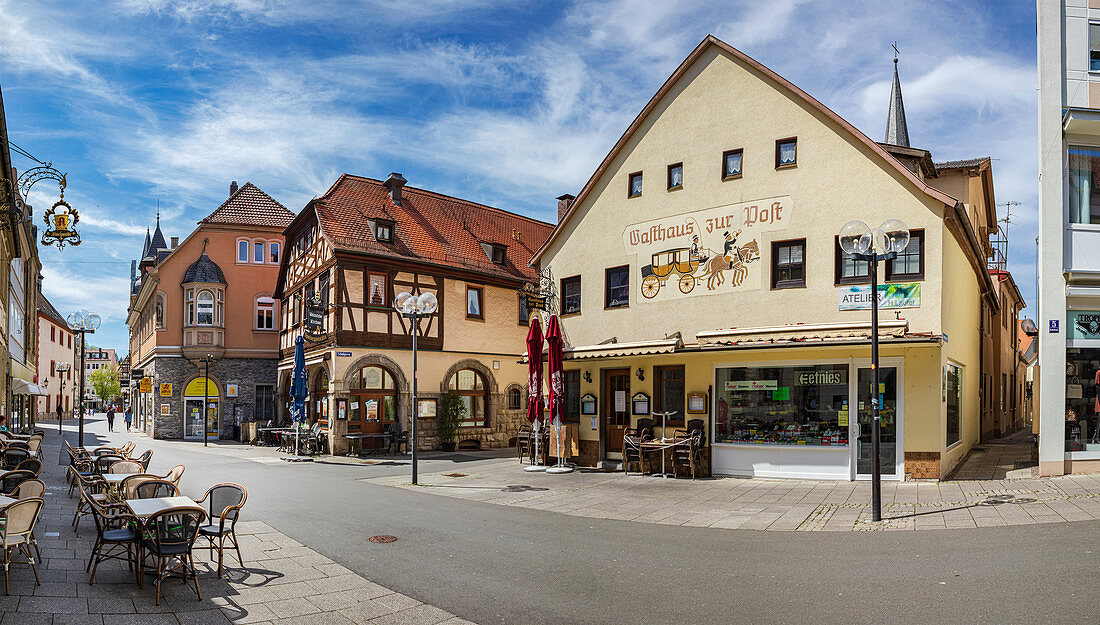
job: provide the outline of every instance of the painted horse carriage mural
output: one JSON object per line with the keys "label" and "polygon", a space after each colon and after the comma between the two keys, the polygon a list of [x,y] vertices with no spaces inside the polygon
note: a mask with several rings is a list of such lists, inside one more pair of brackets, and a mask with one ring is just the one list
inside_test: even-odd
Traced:
{"label": "painted horse carriage mural", "polygon": [[651,264],[641,267],[641,293],[647,300],[655,297],[668,280],[675,274],[677,286],[682,294],[689,294],[695,287],[697,282],[705,278],[710,291],[724,283],[723,271],[732,270],[731,286],[735,287],[741,284],[749,272],[745,264],[758,259],[760,255],[757,241],[753,240],[743,246],[732,249],[730,255],[720,254],[712,250],[706,249],[702,253],[698,253],[689,248],[675,248],[653,253],[651,259]]}

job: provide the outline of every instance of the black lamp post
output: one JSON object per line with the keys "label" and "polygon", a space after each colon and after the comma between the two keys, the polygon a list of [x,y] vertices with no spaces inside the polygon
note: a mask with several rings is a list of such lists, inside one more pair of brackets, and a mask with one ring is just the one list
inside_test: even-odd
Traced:
{"label": "black lamp post", "polygon": [[204,358],[200,360],[204,365],[204,397],[202,417],[202,423],[204,447],[208,446],[208,419],[209,415],[208,398],[208,386],[209,382],[208,371],[209,365],[213,359],[212,354],[207,354]]}
{"label": "black lamp post", "polygon": [[434,314],[438,306],[438,301],[435,295],[429,292],[416,296],[406,292],[402,292],[397,295],[394,301],[394,309],[401,315],[410,319],[412,324],[413,382],[413,395],[411,417],[411,430],[410,434],[412,454],[412,484],[416,486],[418,482],[417,467],[418,442],[417,423],[418,419],[417,356],[417,338],[420,318]]}
{"label": "black lamp post", "polygon": [[69,372],[71,367],[70,363],[66,362],[62,362],[57,365],[56,370],[58,374],[60,383],[58,403],[58,431],[59,435],[62,434],[62,420],[63,413],[62,400],[64,396],[65,378],[65,374]]}
{"label": "black lamp post", "polygon": [[79,385],[79,405],[78,446],[84,447],[84,400],[83,396],[85,384],[85,354],[86,350],[85,335],[89,333],[94,333],[101,323],[100,315],[83,310],[72,312],[67,318],[67,324],[74,335],[79,335],[80,360]]}
{"label": "black lamp post", "polygon": [[879,374],[879,355],[877,271],[878,262],[891,260],[907,247],[910,237],[909,229],[898,219],[889,219],[877,229],[872,230],[866,223],[857,220],[849,222],[842,227],[839,236],[839,246],[854,259],[866,261],[869,267],[872,318],[871,323],[871,382],[870,397],[872,421],[872,521],[881,521],[880,415]]}

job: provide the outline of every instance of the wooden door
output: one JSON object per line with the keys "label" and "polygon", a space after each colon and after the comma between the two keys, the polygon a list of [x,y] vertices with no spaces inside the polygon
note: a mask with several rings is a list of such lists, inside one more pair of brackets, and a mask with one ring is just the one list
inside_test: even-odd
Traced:
{"label": "wooden door", "polygon": [[611,369],[603,371],[603,414],[605,442],[605,452],[621,453],[623,448],[623,438],[629,421],[630,369]]}

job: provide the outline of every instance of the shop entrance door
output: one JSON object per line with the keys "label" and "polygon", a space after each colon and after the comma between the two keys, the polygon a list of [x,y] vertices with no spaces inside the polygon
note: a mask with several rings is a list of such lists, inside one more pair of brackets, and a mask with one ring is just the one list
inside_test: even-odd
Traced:
{"label": "shop entrance door", "polygon": [[[902,406],[898,393],[899,371],[897,367],[889,366],[881,366],[879,370],[880,426],[880,474],[886,479],[898,479],[903,451],[901,446]],[[872,437],[873,425],[871,406],[871,379],[872,370],[868,367],[860,367],[858,371],[857,390],[857,406],[858,420],[856,426],[858,436],[852,436],[855,441],[856,471],[856,479],[871,479],[873,471]]]}
{"label": "shop entrance door", "polygon": [[[197,398],[185,398],[184,423],[184,438],[191,440],[203,440],[203,434],[202,414],[203,397]],[[213,439],[217,439],[219,435],[218,420],[218,398],[209,398],[207,406],[207,437]]]}
{"label": "shop entrance door", "polygon": [[603,423],[604,449],[605,453],[621,453],[623,448],[623,442],[625,431],[629,424],[628,404],[630,387],[630,368],[612,369],[603,371]]}

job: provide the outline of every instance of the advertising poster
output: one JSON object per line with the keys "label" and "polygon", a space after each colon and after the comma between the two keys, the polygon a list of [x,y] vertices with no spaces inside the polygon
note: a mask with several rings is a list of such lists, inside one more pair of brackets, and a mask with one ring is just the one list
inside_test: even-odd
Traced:
{"label": "advertising poster", "polygon": [[[921,292],[921,283],[895,283],[891,284],[878,285],[878,304],[880,309],[920,308]],[[839,287],[839,310],[867,310],[871,309],[870,285],[848,285]]]}

